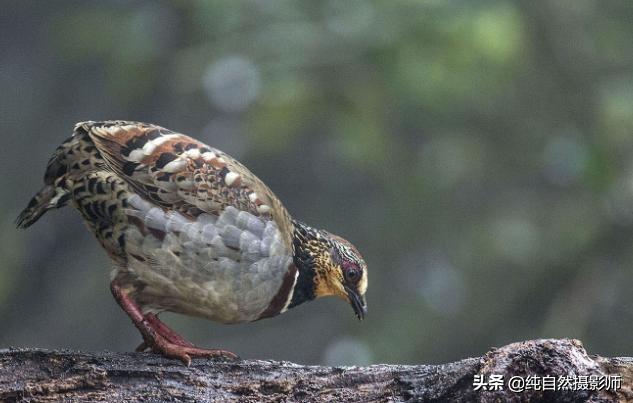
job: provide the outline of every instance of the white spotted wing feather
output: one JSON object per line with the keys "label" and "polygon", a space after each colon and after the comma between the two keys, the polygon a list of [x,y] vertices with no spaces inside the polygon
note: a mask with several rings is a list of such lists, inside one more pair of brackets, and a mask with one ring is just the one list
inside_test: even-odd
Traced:
{"label": "white spotted wing feather", "polygon": [[143,123],[114,121],[109,124],[93,125],[89,122],[77,124],[83,125],[110,167],[130,183],[140,195],[160,206],[196,216],[200,211],[218,215],[226,206],[231,206],[267,220],[274,219],[284,235],[284,243],[291,248],[291,219],[285,208],[268,187],[245,167],[230,156],[220,151],[183,134],[175,133],[158,126]]}

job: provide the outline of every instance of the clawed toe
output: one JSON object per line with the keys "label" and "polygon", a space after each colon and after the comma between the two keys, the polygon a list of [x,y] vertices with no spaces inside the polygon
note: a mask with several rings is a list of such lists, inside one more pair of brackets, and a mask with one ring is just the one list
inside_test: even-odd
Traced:
{"label": "clawed toe", "polygon": [[114,297],[131,319],[142,335],[144,340],[135,350],[138,352],[150,351],[161,354],[166,357],[181,360],[185,365],[189,366],[192,358],[198,357],[215,358],[221,358],[229,360],[236,360],[240,358],[231,352],[217,349],[206,349],[198,348],[178,334],[158,319],[157,315],[150,313],[144,314],[135,301],[126,293],[121,288],[114,280],[111,284],[111,290]]}
{"label": "clawed toe", "polygon": [[228,351],[216,349],[204,349],[193,347],[176,346],[175,350],[173,352],[175,353],[173,358],[177,358],[184,362],[189,367],[192,358],[209,358],[214,359],[237,360],[240,358],[233,353]]}
{"label": "clawed toe", "polygon": [[[176,344],[169,341],[162,337],[158,336],[155,340],[151,341],[151,346],[148,346],[152,352],[157,353],[169,358],[178,359],[183,362],[186,366],[189,366],[192,358],[207,358],[233,360],[239,359],[239,357],[233,353],[228,351],[216,349],[205,349],[183,345]],[[140,347],[148,347],[145,341]]]}
{"label": "clawed toe", "polygon": [[229,360],[237,360],[240,358],[235,354],[228,351],[217,349],[205,349],[193,347],[185,347],[185,352],[189,355],[193,357],[223,358]]}

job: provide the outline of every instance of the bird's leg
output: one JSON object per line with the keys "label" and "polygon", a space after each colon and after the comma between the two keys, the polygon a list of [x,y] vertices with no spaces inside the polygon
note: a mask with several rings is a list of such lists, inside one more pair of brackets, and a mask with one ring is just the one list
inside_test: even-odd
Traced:
{"label": "bird's leg", "polygon": [[[159,334],[172,343],[186,347],[194,347],[194,345],[165,324],[159,319],[157,315],[152,313],[147,313],[149,314],[144,314],[144,317],[153,329]],[[143,341],[136,349],[135,351],[140,352],[147,351],[150,347]]]}
{"label": "bird's leg", "polygon": [[172,343],[187,347],[194,347],[194,345],[183,337],[177,333],[160,320],[156,314],[149,313],[144,315],[145,318],[148,322],[160,335],[164,337]]}
{"label": "bird's leg", "polygon": [[222,350],[196,348],[157,319],[156,315],[144,315],[139,307],[133,299],[128,296],[114,280],[111,284],[111,290],[115,299],[121,307],[128,315],[141,334],[144,340],[143,344],[154,352],[159,353],[167,357],[179,359],[188,366],[191,361],[191,357],[222,357],[232,359],[238,359],[236,355],[230,352]]}

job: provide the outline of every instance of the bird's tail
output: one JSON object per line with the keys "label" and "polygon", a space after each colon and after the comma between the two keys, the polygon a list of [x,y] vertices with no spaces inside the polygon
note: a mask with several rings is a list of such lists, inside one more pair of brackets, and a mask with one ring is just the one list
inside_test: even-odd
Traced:
{"label": "bird's tail", "polygon": [[32,198],[28,205],[21,213],[16,220],[16,224],[18,228],[27,228],[37,221],[39,218],[49,210],[65,206],[70,201],[71,195],[67,187],[67,183],[69,168],[75,161],[73,159],[77,154],[77,148],[82,138],[73,135],[62,143],[55,151],[49,161],[47,167],[44,177],[44,182],[45,186]]}
{"label": "bird's tail", "polygon": [[59,208],[65,206],[68,202],[70,198],[70,194],[67,190],[60,186],[46,185],[32,198],[28,205],[20,214],[16,220],[16,224],[18,228],[27,228],[37,221],[41,216],[51,209]]}

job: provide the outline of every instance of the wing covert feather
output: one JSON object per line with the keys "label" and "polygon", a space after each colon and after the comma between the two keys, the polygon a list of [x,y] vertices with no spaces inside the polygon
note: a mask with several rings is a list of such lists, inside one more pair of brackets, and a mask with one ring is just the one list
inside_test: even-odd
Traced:
{"label": "wing covert feather", "polygon": [[284,237],[285,246],[291,248],[291,219],[286,209],[269,188],[245,167],[230,156],[195,139],[159,126],[136,122],[116,121],[78,123],[75,129],[85,131],[93,141],[109,167],[130,184],[141,197],[165,209],[172,209],[190,217],[196,217],[204,212],[218,216],[229,206],[265,220],[274,220]]}

